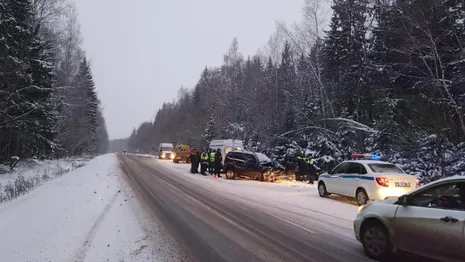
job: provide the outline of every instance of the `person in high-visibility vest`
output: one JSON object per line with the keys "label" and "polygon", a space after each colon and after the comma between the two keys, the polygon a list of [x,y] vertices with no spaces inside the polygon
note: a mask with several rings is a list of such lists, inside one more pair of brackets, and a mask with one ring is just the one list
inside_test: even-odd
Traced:
{"label": "person in high-visibility vest", "polygon": [[202,175],[206,176],[206,172],[209,161],[209,155],[206,149],[202,152],[200,159],[201,159],[201,173]]}
{"label": "person in high-visibility vest", "polygon": [[214,150],[210,148],[209,151],[209,170],[210,174],[213,174],[214,173],[215,159],[216,154]]}
{"label": "person in high-visibility vest", "polygon": [[309,181],[309,184],[314,184],[314,181],[318,179],[317,170],[318,168],[315,163],[315,160],[311,154],[308,154],[307,157],[307,177]]}
{"label": "person in high-visibility vest", "polygon": [[301,181],[303,181],[305,176],[307,175],[308,171],[307,161],[303,152],[302,152],[297,155],[297,161],[298,171],[296,174],[296,180]]}

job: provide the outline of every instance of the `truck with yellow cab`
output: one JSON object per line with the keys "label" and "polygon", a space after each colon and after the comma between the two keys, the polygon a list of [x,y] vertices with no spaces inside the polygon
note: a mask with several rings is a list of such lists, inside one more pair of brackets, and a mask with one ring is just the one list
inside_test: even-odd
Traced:
{"label": "truck with yellow cab", "polygon": [[175,146],[174,151],[175,157],[174,155],[173,162],[176,163],[182,162],[189,163],[190,163],[190,156],[191,150],[189,145],[186,145],[180,144]]}

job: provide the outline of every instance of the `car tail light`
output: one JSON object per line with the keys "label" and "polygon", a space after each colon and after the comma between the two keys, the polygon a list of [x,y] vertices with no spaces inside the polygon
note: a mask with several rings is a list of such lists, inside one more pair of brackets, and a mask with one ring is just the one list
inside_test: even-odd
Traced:
{"label": "car tail light", "polygon": [[389,182],[387,178],[385,177],[377,177],[376,180],[377,183],[381,186],[385,187],[389,187]]}
{"label": "car tail light", "polygon": [[416,178],[416,186],[419,187],[420,185],[420,179],[418,178]]}

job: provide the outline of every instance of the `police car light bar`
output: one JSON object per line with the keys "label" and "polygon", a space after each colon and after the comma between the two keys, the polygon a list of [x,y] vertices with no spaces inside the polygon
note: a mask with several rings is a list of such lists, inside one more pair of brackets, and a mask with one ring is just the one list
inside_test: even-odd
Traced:
{"label": "police car light bar", "polygon": [[380,156],[373,154],[352,154],[352,159],[357,159],[374,160],[380,160]]}

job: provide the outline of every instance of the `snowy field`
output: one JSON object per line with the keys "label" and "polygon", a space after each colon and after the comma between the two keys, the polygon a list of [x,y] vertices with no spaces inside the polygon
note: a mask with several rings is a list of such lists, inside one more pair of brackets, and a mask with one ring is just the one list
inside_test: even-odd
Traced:
{"label": "snowy field", "polygon": [[172,240],[160,225],[154,224],[153,220],[138,202],[133,193],[124,180],[115,155],[107,154],[96,158],[90,161],[83,167],[50,181],[33,191],[13,201],[0,204],[0,255],[1,261],[75,261],[79,262],[84,261],[94,262],[107,261],[180,261],[181,254]]}
{"label": "snowy field", "polygon": [[84,158],[62,158],[64,159],[39,161],[35,159],[20,160],[11,172],[7,165],[0,165],[0,202],[10,200],[30,191],[45,182],[60,176],[85,165],[90,159]]}

